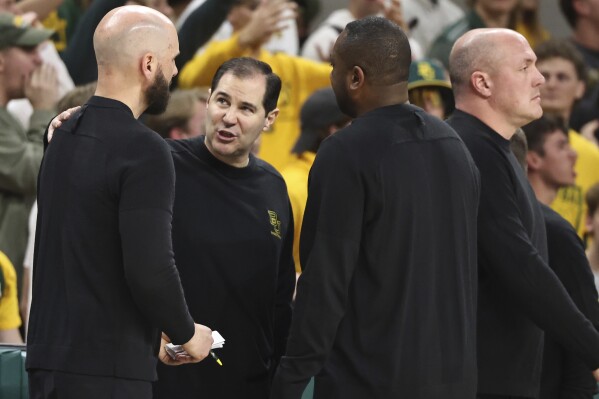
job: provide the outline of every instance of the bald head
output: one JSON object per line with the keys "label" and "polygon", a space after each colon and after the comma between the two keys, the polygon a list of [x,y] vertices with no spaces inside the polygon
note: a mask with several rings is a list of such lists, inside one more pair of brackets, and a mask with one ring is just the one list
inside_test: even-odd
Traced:
{"label": "bald head", "polygon": [[121,68],[134,65],[143,54],[150,53],[161,55],[175,47],[178,53],[178,42],[176,30],[171,21],[163,14],[153,9],[142,6],[125,6],[111,10],[101,21],[95,31],[93,41],[99,70],[110,67]]}
{"label": "bald head", "polygon": [[516,40],[525,39],[517,32],[507,29],[485,28],[481,29],[475,29],[467,32],[457,40],[452,49],[449,59],[449,67],[450,77],[455,96],[459,96],[469,84],[470,78],[475,71],[491,73],[497,65],[501,64],[501,60],[505,58],[510,49],[510,43]]}
{"label": "bald head", "polygon": [[466,33],[457,40],[450,55],[450,74],[456,102],[456,108],[476,116],[506,139],[511,138],[515,130],[542,115],[542,109],[540,105],[540,88],[545,80],[536,67],[536,56],[525,38],[519,33],[506,29],[477,29]]}

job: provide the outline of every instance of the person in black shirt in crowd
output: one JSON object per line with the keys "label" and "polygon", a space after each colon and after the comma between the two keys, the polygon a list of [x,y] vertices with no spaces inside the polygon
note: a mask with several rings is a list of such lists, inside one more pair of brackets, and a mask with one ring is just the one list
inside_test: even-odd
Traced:
{"label": "person in black shirt in crowd", "polygon": [[508,29],[477,29],[464,34],[454,45],[450,57],[450,75],[457,107],[448,122],[458,133],[472,154],[481,175],[481,197],[478,215],[478,324],[477,345],[479,398],[520,397],[537,398],[539,391],[543,335],[542,329],[584,361],[590,370],[599,368],[599,335],[592,325],[579,311],[556,276],[547,265],[547,245],[543,214],[525,174],[510,150],[510,139],[517,129],[542,115],[539,90],[545,80],[535,66],[536,56],[523,36]]}
{"label": "person in black shirt in crowd", "polygon": [[[47,146],[40,173],[38,199],[39,209],[36,236],[31,316],[28,336],[27,361],[31,398],[70,397],[93,398],[151,398],[151,381],[156,378],[156,356],[160,347],[160,359],[171,364],[200,361],[207,355],[213,342],[210,328],[194,323],[188,310],[174,260],[171,242],[171,220],[174,189],[174,167],[168,148],[160,136],[137,121],[141,112],[163,112],[168,100],[168,82],[177,72],[174,61],[179,49],[176,30],[167,17],[146,7],[128,6],[113,10],[104,17],[94,34],[94,47],[97,55],[99,77],[95,96],[56,131],[51,144]],[[173,360],[168,359],[163,347],[170,337],[174,343],[182,344],[189,356]],[[161,343],[160,330],[166,333]]]}
{"label": "person in black shirt in crowd", "polygon": [[[516,144],[512,137],[511,147],[520,163],[527,169],[529,180],[542,209],[546,227],[549,261],[549,265],[556,274],[581,312],[592,322],[595,327],[599,327],[599,304],[593,276],[585,252],[583,243],[570,223],[549,207],[560,188],[574,184],[575,178],[574,165],[576,161],[576,154],[568,142],[568,130],[564,124],[563,119],[545,116],[522,127],[525,134],[524,146],[528,140],[529,148],[524,153],[524,163],[513,149]],[[591,399],[598,385],[588,367],[574,355],[570,353],[547,335],[544,341],[543,364],[539,399]]]}
{"label": "person in black shirt in crowd", "polygon": [[331,82],[341,110],[356,120],[322,142],[310,175],[308,200],[301,233],[300,256],[305,269],[299,279],[297,295],[286,354],[282,358],[273,383],[271,398],[300,398],[311,376],[315,376],[314,398],[370,399],[400,397],[415,399],[473,399],[476,391],[476,218],[479,196],[478,172],[464,144],[448,125],[417,107],[408,104],[407,82],[411,56],[408,38],[398,26],[381,17],[368,17],[348,24],[333,48]]}
{"label": "person in black shirt in crowd", "polygon": [[221,333],[226,340],[224,347],[217,352],[224,366],[211,361],[177,368],[158,366],[159,381],[154,384],[154,398],[200,398],[263,399],[268,397],[272,375],[284,350],[291,318],[291,300],[295,284],[295,271],[292,253],[293,241],[293,220],[284,180],[274,168],[251,153],[252,145],[262,132],[274,123],[279,111],[276,107],[282,82],[266,63],[250,58],[235,58],[222,64],[213,78],[207,109],[206,136],[169,142],[176,170],[176,190],[173,221],[173,242],[178,268],[192,316],[203,320]]}

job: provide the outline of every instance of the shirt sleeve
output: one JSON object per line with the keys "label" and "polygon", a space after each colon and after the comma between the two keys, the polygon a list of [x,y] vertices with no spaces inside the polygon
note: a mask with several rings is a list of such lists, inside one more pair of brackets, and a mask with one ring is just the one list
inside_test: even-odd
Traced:
{"label": "shirt sleeve", "polygon": [[152,147],[136,148],[135,163],[128,166],[122,177],[119,207],[119,220],[125,275],[129,287],[136,303],[149,320],[168,335],[174,344],[183,344],[190,340],[194,333],[194,323],[188,310],[178,272],[175,265],[171,237],[172,210],[174,197],[174,166],[167,144],[154,142]]}
{"label": "shirt sleeve", "polygon": [[344,315],[348,296],[348,288],[357,263],[362,227],[364,200],[364,187],[355,164],[332,135],[321,147],[310,174],[308,200],[301,235],[301,259],[306,268],[299,278],[297,296],[286,353],[282,359],[274,380],[271,394],[271,398],[300,398],[310,378],[320,371],[333,345],[339,324]]}
{"label": "shirt sleeve", "polygon": [[486,267],[482,272],[487,273],[490,279],[505,289],[507,297],[540,328],[544,330],[568,349],[578,354],[593,369],[599,368],[599,336],[593,326],[576,307],[555,274],[548,266],[532,243],[527,231],[522,223],[512,179],[507,162],[497,151],[488,151],[484,153],[485,159],[478,159],[477,164],[481,174],[481,198],[478,221],[479,256],[484,259]]}

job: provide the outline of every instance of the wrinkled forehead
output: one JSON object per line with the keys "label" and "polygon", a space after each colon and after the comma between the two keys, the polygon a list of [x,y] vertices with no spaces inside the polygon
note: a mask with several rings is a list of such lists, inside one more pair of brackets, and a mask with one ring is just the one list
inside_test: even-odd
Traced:
{"label": "wrinkled forehead", "polygon": [[212,94],[224,94],[230,97],[258,105],[262,103],[266,90],[266,77],[258,72],[240,75],[232,71],[227,71],[220,79]]}

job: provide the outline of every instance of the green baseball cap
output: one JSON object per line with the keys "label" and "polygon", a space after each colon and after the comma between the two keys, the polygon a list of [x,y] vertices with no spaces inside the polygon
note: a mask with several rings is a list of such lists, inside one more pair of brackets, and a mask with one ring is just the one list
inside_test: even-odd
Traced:
{"label": "green baseball cap", "polygon": [[446,73],[442,65],[437,61],[433,59],[423,59],[418,61],[414,61],[410,64],[408,83],[408,90],[414,89],[420,87],[441,87],[451,89],[451,85],[446,75]]}
{"label": "green baseball cap", "polygon": [[8,47],[27,47],[36,46],[49,38],[53,33],[53,31],[46,29],[33,27],[24,21],[20,16],[7,13],[0,13],[0,49],[4,49]]}
{"label": "green baseball cap", "polygon": [[455,102],[450,82],[447,76],[446,70],[440,62],[434,59],[422,59],[417,61],[413,61],[410,65],[408,83],[408,90],[410,97],[419,89],[435,90],[439,92],[443,101],[445,116],[448,117],[455,110]]}

